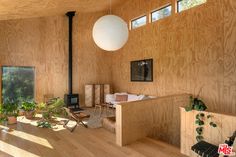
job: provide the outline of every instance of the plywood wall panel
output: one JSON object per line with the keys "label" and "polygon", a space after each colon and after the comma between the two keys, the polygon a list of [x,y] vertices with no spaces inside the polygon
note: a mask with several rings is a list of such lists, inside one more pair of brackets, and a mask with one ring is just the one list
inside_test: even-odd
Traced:
{"label": "plywood wall panel", "polygon": [[111,72],[110,65],[112,64],[111,57],[111,53],[102,50],[96,46],[92,38],[92,30],[93,26],[97,19],[106,13],[102,12],[100,13],[86,13],[88,14],[81,13],[76,16],[75,17],[73,38],[74,44],[73,48],[75,56],[73,60],[73,67],[74,79],[73,77],[74,92],[80,93],[80,98],[83,106],[84,98],[85,98],[84,89],[85,84],[111,84]]}
{"label": "plywood wall panel", "polygon": [[[55,16],[64,15],[64,13],[71,10],[85,13],[89,13],[93,12],[94,13],[101,11],[108,11],[110,7],[110,3],[109,1],[99,0],[94,1],[94,0],[58,0],[57,1],[53,0],[29,0],[25,1],[19,0],[14,0],[10,1],[0,0],[0,20],[18,19],[27,18],[39,17],[50,16]],[[113,0],[112,2],[112,6],[113,8],[117,7],[125,2],[125,0]]]}
{"label": "plywood wall panel", "polygon": [[[145,26],[130,31],[129,39],[126,45],[121,49],[117,53],[113,54],[112,78],[115,91],[126,91],[132,93],[140,93],[161,96],[186,92],[197,95],[202,88],[200,95],[212,111],[218,111],[236,114],[235,85],[236,87],[235,62],[236,57],[235,44],[236,37],[235,28],[235,1],[231,0],[208,0],[207,3],[179,13],[172,14],[171,16],[153,23],[149,23]],[[144,0],[134,1],[129,0],[119,8],[115,9],[115,13],[120,16],[128,22],[133,18],[157,8],[161,7],[165,3],[171,2],[174,9],[174,1],[158,1],[152,0],[148,2]],[[153,58],[154,62],[154,81],[150,83],[146,83],[130,82],[130,61],[144,59],[146,58]]]}
{"label": "plywood wall panel", "polygon": [[[57,28],[62,32],[64,31],[60,29],[62,24],[64,27],[64,18],[52,17],[46,19],[41,18],[37,19],[20,20],[12,21],[2,21],[0,24],[1,26],[0,31],[5,33],[0,38],[1,43],[0,48],[1,58],[0,65],[15,66],[31,66],[35,67],[36,79],[35,90],[36,88],[36,101],[43,101],[43,95],[52,92],[54,93],[54,90],[60,92],[55,92],[55,96],[62,96],[62,91],[64,92],[66,84],[62,79],[66,73],[65,68],[56,67],[57,63],[66,58],[63,47],[58,47],[55,50],[54,41],[57,41],[57,45],[65,45],[63,33],[56,35]],[[59,59],[55,57],[58,52],[62,52]],[[50,22],[51,21],[58,21],[53,26]],[[66,64],[63,60],[60,65]],[[57,40],[57,38],[61,38],[64,40]],[[51,42],[51,47],[47,46]],[[61,84],[56,84],[58,80]],[[57,77],[57,81],[53,80]],[[57,68],[61,71],[56,71]],[[49,69],[54,70],[50,72]],[[48,56],[51,55],[51,57]],[[50,62],[47,61],[50,60]]]}
{"label": "plywood wall panel", "polygon": [[[0,21],[0,65],[21,66],[34,66],[36,71],[36,101],[43,101],[43,95],[51,93],[55,96],[63,98],[68,91],[68,18],[65,16],[57,16],[51,17],[19,20]],[[73,92],[80,94],[81,107],[84,105],[84,88],[85,84],[102,83],[111,83],[111,71],[109,68],[111,55],[96,47],[92,39],[92,27],[96,20],[105,13],[101,12],[101,13],[78,14],[74,17],[73,34]]]}
{"label": "plywood wall panel", "polygon": [[178,146],[180,145],[180,116],[179,107],[185,105],[189,100],[190,95],[186,94],[176,95],[161,97],[154,99],[150,99],[141,101],[137,101],[119,104],[116,108],[116,136],[117,144],[121,146],[127,145],[137,140],[148,136],[149,137],[167,142],[173,145]]}
{"label": "plywood wall panel", "polygon": [[232,112],[236,113],[236,99],[235,101],[236,93],[236,79],[235,81],[236,75],[236,61],[235,63],[236,57],[236,36],[235,38],[236,30],[236,18],[235,20],[236,12],[236,1],[232,0],[225,0],[224,7],[225,7],[224,18],[224,48],[225,46],[224,53],[224,91],[223,100],[225,103],[226,108],[232,108]]}

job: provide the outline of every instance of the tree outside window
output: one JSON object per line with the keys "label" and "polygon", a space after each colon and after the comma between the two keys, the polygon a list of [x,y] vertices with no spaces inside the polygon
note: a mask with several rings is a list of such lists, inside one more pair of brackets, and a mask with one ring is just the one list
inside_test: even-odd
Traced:
{"label": "tree outside window", "polygon": [[179,0],[178,3],[178,12],[180,12],[196,6],[207,2],[207,0]]}
{"label": "tree outside window", "polygon": [[34,99],[34,87],[35,75],[35,71],[33,67],[11,67],[5,66],[3,67],[2,68],[2,102],[5,103],[12,102],[16,103],[20,103],[23,101],[33,101]]}

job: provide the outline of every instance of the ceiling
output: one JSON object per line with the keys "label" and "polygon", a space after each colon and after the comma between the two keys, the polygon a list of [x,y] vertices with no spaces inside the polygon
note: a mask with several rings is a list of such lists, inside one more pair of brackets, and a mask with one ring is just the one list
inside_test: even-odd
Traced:
{"label": "ceiling", "polygon": [[[109,10],[110,6],[110,0],[0,0],[0,20],[18,19],[23,18],[41,17],[46,16],[62,15],[66,13],[68,11],[87,12],[91,12],[104,11]],[[127,0],[112,0],[112,8],[114,8],[120,5],[126,1]]]}

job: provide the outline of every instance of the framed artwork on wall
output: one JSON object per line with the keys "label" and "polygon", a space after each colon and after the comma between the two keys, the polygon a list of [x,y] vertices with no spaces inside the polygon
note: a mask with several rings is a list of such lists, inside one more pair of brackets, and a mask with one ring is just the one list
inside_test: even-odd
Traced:
{"label": "framed artwork on wall", "polygon": [[134,82],[153,82],[153,59],[147,59],[143,60],[131,61],[130,69],[131,73],[131,81]]}

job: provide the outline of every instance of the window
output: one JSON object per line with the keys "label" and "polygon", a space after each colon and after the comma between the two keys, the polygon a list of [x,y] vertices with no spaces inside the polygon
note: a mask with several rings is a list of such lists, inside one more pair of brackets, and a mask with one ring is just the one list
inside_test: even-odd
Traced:
{"label": "window", "polygon": [[178,0],[177,3],[177,11],[180,12],[188,9],[201,4],[206,3],[207,0]]}
{"label": "window", "polygon": [[171,8],[172,10],[171,5],[169,5],[167,6],[162,8],[151,13],[151,22],[153,22],[163,18],[167,17],[171,15]]}
{"label": "window", "polygon": [[135,19],[131,21],[131,29],[134,29],[140,27],[144,25],[146,25],[147,21],[147,16],[146,15]]}
{"label": "window", "polygon": [[3,103],[12,102],[17,103],[21,102],[25,100],[29,101],[33,101],[34,99],[34,93],[35,69],[32,67],[11,67],[5,66],[3,67],[2,68],[2,101]]}

